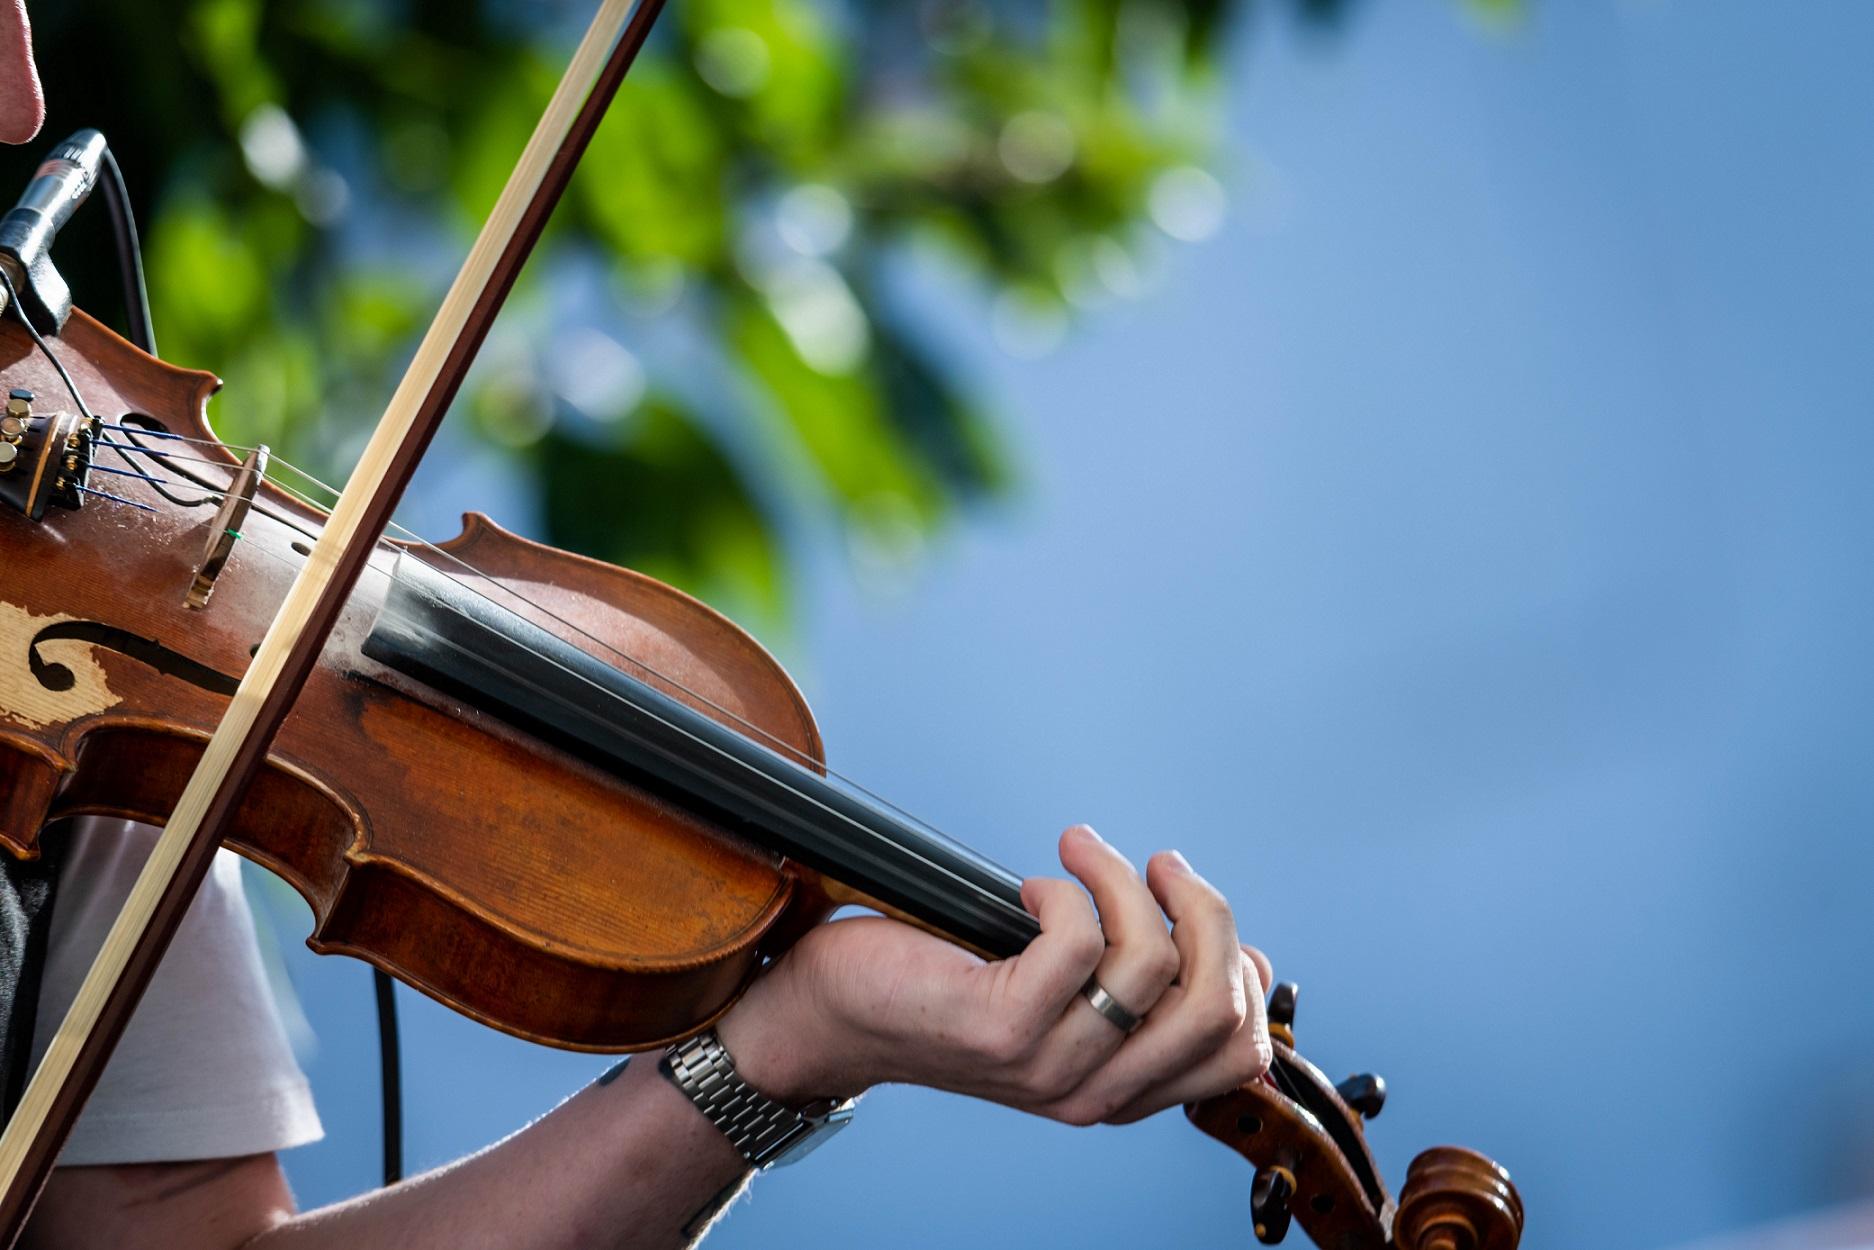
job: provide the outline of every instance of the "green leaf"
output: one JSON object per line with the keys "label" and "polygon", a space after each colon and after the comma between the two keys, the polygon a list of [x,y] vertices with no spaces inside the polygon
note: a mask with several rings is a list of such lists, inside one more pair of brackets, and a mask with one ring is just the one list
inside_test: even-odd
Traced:
{"label": "green leaf", "polygon": [[648,60],[628,79],[594,138],[584,166],[573,184],[582,210],[600,239],[626,258],[637,261],[673,260],[695,269],[711,270],[723,264],[729,232],[728,138],[721,132],[698,83],[663,60]]}
{"label": "green leaf", "polygon": [[808,363],[768,302],[747,291],[731,297],[726,318],[726,337],[746,370],[763,386],[768,406],[805,453],[832,497],[850,512],[872,500],[889,497],[902,503],[922,523],[931,520],[939,508],[939,493],[929,471],[886,415],[885,398],[869,359],[860,367],[845,373],[828,373]]}

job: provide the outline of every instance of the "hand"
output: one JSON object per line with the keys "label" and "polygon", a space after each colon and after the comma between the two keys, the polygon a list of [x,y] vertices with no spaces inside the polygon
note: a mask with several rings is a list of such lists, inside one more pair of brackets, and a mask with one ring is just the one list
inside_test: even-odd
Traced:
{"label": "hand", "polygon": [[[1263,998],[1273,975],[1262,953],[1239,943],[1229,903],[1174,851],[1151,858],[1143,881],[1127,860],[1086,826],[1075,826],[1060,839],[1060,861],[1087,889],[1065,880],[1036,878],[1023,883],[1023,900],[1043,932],[1018,956],[992,964],[908,925],[872,916],[839,920],[815,929],[764,975],[718,1029],[745,1080],[784,1103],[855,1094],[879,1082],[913,1083],[980,1097],[1069,1123],[1129,1122],[1170,1106],[1224,1092],[1261,1076],[1272,1060]],[[1080,993],[1090,975],[1145,1022],[1129,1036],[1091,1008]]]}

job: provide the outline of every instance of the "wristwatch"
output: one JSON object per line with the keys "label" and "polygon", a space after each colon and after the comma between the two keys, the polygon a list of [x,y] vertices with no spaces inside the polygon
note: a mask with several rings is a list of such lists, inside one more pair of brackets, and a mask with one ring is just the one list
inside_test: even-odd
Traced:
{"label": "wristwatch", "polygon": [[748,1163],[758,1170],[795,1163],[823,1144],[851,1121],[856,1100],[821,1099],[799,1110],[774,1101],[749,1086],[740,1076],[713,1028],[665,1051],[659,1069],[726,1137]]}

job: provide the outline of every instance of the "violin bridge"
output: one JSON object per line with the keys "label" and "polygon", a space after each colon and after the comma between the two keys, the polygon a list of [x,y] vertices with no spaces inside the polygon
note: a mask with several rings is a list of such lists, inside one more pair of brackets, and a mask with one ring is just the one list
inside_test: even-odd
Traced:
{"label": "violin bridge", "polygon": [[185,604],[192,611],[206,608],[217,581],[242,536],[242,529],[251,511],[259,483],[264,477],[270,453],[265,444],[255,448],[237,469],[219,508],[211,521],[204,553],[195,570],[192,583],[185,597]]}

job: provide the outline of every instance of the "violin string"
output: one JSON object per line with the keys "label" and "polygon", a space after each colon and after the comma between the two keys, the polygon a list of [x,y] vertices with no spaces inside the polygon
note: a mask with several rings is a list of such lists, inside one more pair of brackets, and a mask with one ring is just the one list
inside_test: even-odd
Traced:
{"label": "violin string", "polygon": [[[639,706],[637,710],[662,726],[752,776],[773,781],[794,796],[875,841],[887,843],[941,876],[948,878],[965,892],[986,900],[992,905],[1006,905],[1005,901],[978,883],[935,861],[912,846],[893,838],[820,800],[812,794],[781,777],[765,773],[753,764],[645,707]],[[603,696],[611,693],[595,681],[548,655],[533,651],[534,656]],[[510,677],[531,688],[545,699],[553,699],[553,691],[522,675],[510,673]],[[454,640],[430,630],[430,640],[472,658],[469,651]],[[387,577],[395,578],[390,570],[378,569]],[[947,843],[954,840],[942,837]]]}
{"label": "violin string", "polygon": [[[734,721],[734,725],[793,762],[821,772],[890,811],[925,834],[961,848],[964,844],[927,821],[843,774],[813,756],[694,687],[625,652],[523,594],[510,585],[393,521],[387,528],[398,532],[405,542],[456,565],[471,576],[485,582],[645,674]],[[288,462],[287,467],[334,495],[338,492]],[[443,569],[435,571],[474,593],[476,589]],[[524,620],[510,608],[502,607],[509,614]]]}
{"label": "violin string", "polygon": [[89,467],[89,471],[134,478],[160,485],[174,485],[167,479],[159,478],[147,473],[136,470],[117,469],[93,463]]}
{"label": "violin string", "polygon": [[[1007,904],[990,890],[930,857],[918,849],[829,805],[799,785],[756,766],[651,709],[641,707],[637,710],[664,728],[720,760],[737,766],[746,774],[774,782],[791,795],[872,840],[886,843],[953,883],[955,887],[996,907]],[[528,653],[602,696],[610,693],[603,686],[556,658],[523,643]],[[289,568],[298,569],[292,560],[251,540],[243,545]],[[510,674],[544,699],[552,699],[552,690],[520,674]],[[954,840],[908,814],[899,812],[923,832],[935,835],[938,840],[956,845]],[[364,571],[384,578],[387,583],[395,583],[395,569],[368,562]],[[468,656],[468,650],[446,636],[430,631],[430,640]],[[89,492],[148,511],[156,511],[146,505],[100,492]],[[828,770],[827,776],[875,799],[862,787]],[[803,765],[774,753],[794,768]],[[897,812],[888,801],[876,800]],[[810,766],[817,767],[817,761],[808,760]]]}
{"label": "violin string", "polygon": [[183,455],[140,446],[133,444],[120,443],[110,439],[100,438],[95,440],[98,445],[123,451],[127,450],[168,461],[199,464],[223,468],[238,467],[229,465],[224,461],[204,457]]}
{"label": "violin string", "polygon": [[227,443],[215,438],[202,438],[183,435],[166,430],[134,423],[126,425],[122,420],[115,422],[100,422],[105,428],[116,429],[135,429],[138,433],[154,438],[227,449],[232,451],[246,453],[255,450],[255,446]]}
{"label": "violin string", "polygon": [[[158,494],[180,507],[197,507],[226,497],[227,492],[218,488],[198,475],[169,462],[183,457],[177,457],[135,444],[126,445],[99,438],[98,443],[115,451],[127,464],[137,465],[128,453],[133,450],[146,455],[164,457],[170,471],[184,477],[194,486],[205,493],[206,497],[198,500],[185,500],[169,493],[165,487],[172,484],[168,480],[143,475],[155,488]],[[266,503],[256,498],[252,506],[254,511],[270,518],[312,541],[316,541],[318,536],[316,532],[277,512]],[[225,462],[196,457],[185,457],[194,462],[225,469],[235,468]],[[93,468],[108,472],[119,472],[94,463]]]}
{"label": "violin string", "polygon": [[107,492],[83,486],[76,486],[72,488],[83,494],[89,495],[151,513],[158,511],[149,505],[138,502]]}
{"label": "violin string", "polygon": [[[821,766],[803,751],[700,692],[638,660],[527,597],[500,580],[474,567],[470,562],[441,548],[394,521],[387,528],[397,531],[403,540],[453,563],[471,575],[486,582],[557,623],[573,631],[634,667],[735,720],[738,725],[798,759]],[[133,450],[143,454],[171,460],[182,460],[230,470],[237,467],[208,457],[184,456],[134,445],[128,446],[107,440],[98,441],[122,453]],[[269,464],[286,468],[302,479],[336,498],[338,490],[282,457],[273,456]],[[323,510],[327,505],[281,479],[271,469],[262,476],[274,485],[307,505]],[[138,429],[157,437],[184,438],[166,432]],[[218,494],[209,483],[196,482],[198,486],[212,494]],[[871,795],[876,801],[887,802],[881,796]],[[191,442],[212,442],[208,440],[185,439]],[[850,779],[840,778],[860,789]],[[301,534],[314,535],[301,528]]]}
{"label": "violin string", "polygon": [[[482,579],[658,681],[732,720],[735,726],[793,764],[819,772],[886,809],[927,836],[965,850],[959,840],[846,775],[694,687],[621,650],[562,617],[451,553],[433,545],[399,526],[394,526],[425,550],[451,561],[473,576]],[[474,588],[445,570],[435,570],[472,592]],[[520,621],[525,619],[508,607],[495,605]]]}
{"label": "violin string", "polygon": [[[456,554],[446,550],[392,520],[386,529],[396,531],[402,543],[441,558],[654,680],[723,716],[737,728],[794,763],[822,773],[889,811],[924,834],[962,849],[964,844],[928,821],[849,777],[702,691],[613,645]],[[316,488],[337,498],[339,491],[310,472],[275,454],[263,478],[308,506],[323,510],[327,506],[273,473],[273,466],[284,468]],[[138,446],[133,449],[143,454],[195,461],[231,471],[239,467],[204,457],[184,457]],[[308,537],[316,537],[316,531],[305,529],[265,509],[260,512]],[[139,428],[138,432],[190,442],[213,442]],[[435,570],[473,593],[476,589],[446,569]],[[223,495],[208,483],[196,484],[212,495]],[[498,604],[508,614],[524,620],[513,608]],[[122,454],[126,448],[110,443]]]}
{"label": "violin string", "polygon": [[[460,565],[472,574],[498,586],[535,610],[567,627],[661,681],[678,691],[711,707],[754,734],[761,740],[784,748],[785,753],[777,750],[776,757],[787,761],[791,755],[797,767],[802,760],[807,768],[823,772],[827,777],[838,781],[895,813],[926,835],[961,848],[961,843],[945,834],[923,819],[915,816],[845,777],[759,726],[755,725],[744,717],[714,700],[692,690],[683,682],[658,672],[655,668],[627,655],[541,605],[532,603],[523,595],[477,569],[467,562],[411,533],[411,538],[423,549],[442,556]],[[53,351],[22,311],[10,276],[0,266],[0,281],[9,296],[9,304],[40,351],[52,365],[71,395],[77,407],[87,423],[100,427],[104,424],[94,417],[60,358]],[[885,834],[828,807],[812,796],[781,781],[780,785],[794,792],[796,796],[834,816],[838,817],[880,842],[893,842]],[[718,755],[742,766],[745,771],[757,772],[752,764],[731,755],[725,750],[700,738],[679,726],[666,723],[667,727]],[[933,863],[917,853],[915,849],[898,844],[901,849],[969,889],[988,897],[987,891],[959,877],[953,872]],[[152,513],[157,512],[155,508],[106,492],[93,490],[82,486],[76,488],[85,493]],[[282,465],[315,486],[337,496],[339,492],[302,469],[281,460]],[[263,477],[273,481],[276,486],[306,501],[306,495],[287,486],[271,474],[263,473]],[[537,657],[596,687],[590,680],[572,672],[551,656],[539,655]],[[157,454],[137,445],[136,437],[121,425],[114,428],[124,429],[126,437],[137,450],[146,454]],[[176,435],[169,435],[168,431],[145,431],[187,442],[209,442]],[[114,443],[121,457],[134,466],[128,449]],[[163,486],[151,483],[156,492],[176,503]],[[202,488],[226,497],[226,491],[215,492],[212,486],[202,483]],[[392,522],[393,527],[406,534],[411,532]],[[374,540],[374,550],[383,543],[382,537]],[[384,570],[386,577],[395,577],[393,572]],[[366,571],[370,571],[372,566],[367,560]],[[510,607],[503,610],[515,615]],[[653,719],[664,720],[653,713]],[[272,515],[264,512],[260,515]],[[439,570],[445,576],[451,576]],[[223,466],[230,469],[234,466]]]}
{"label": "violin string", "polygon": [[[109,439],[98,438],[99,442],[115,451],[119,458],[133,467],[141,467],[141,463],[132,458],[128,449],[134,448],[156,457],[155,464],[205,490],[209,485],[199,475],[159,453],[146,449],[129,426],[119,426],[120,431],[128,442],[121,444]],[[158,495],[179,507],[186,508],[200,507],[209,502],[206,498],[186,499],[174,494],[165,486],[158,485],[153,487]]]}
{"label": "violin string", "polygon": [[[202,444],[227,450],[248,453],[260,450],[259,446],[223,444],[213,439],[197,439],[121,420],[115,423],[99,422],[102,428],[119,432],[128,440],[128,444],[100,438],[96,441],[113,449],[127,462],[131,462],[127,452],[133,450],[145,455],[160,458],[171,465],[172,470],[189,479],[194,485],[205,490],[212,490],[212,486],[194,474],[174,467],[176,462],[199,464],[226,470],[234,468],[226,460],[167,451],[146,447],[139,441],[139,436],[170,439],[192,444]],[[316,540],[316,534],[276,514],[275,519],[287,524],[305,536]],[[328,506],[307,499],[302,492],[292,492],[322,511]],[[310,476],[288,463],[287,467],[304,478]],[[170,500],[184,506],[189,506],[169,495]],[[285,484],[274,478],[275,484],[285,488]],[[254,505],[270,515],[260,503]],[[334,500],[338,492],[332,491]]]}

